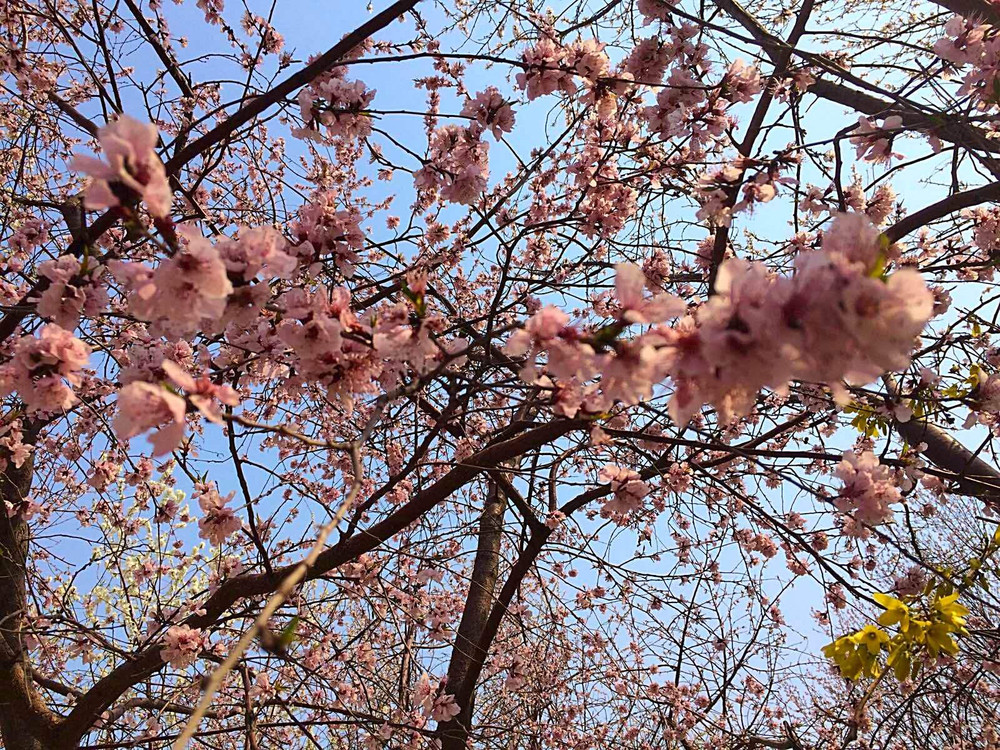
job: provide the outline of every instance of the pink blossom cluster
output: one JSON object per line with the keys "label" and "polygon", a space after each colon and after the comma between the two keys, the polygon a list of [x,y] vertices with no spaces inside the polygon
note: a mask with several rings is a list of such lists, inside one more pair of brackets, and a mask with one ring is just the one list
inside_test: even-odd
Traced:
{"label": "pink blossom cluster", "polygon": [[529,100],[560,91],[566,94],[576,93],[577,87],[573,75],[566,61],[570,50],[548,37],[544,37],[524,52],[522,59],[526,67],[516,75],[517,86],[526,91]]}
{"label": "pink blossom cluster", "polygon": [[496,87],[490,86],[465,102],[461,111],[462,115],[472,118],[474,122],[470,129],[474,135],[478,136],[482,132],[488,129],[496,140],[501,140],[502,134],[513,131],[515,116],[510,103],[504,99],[501,93]]}
{"label": "pink blossom cluster", "polygon": [[605,157],[603,153],[605,149],[594,139],[584,148],[579,157],[568,169],[583,197],[578,208],[583,224],[582,231],[589,237],[597,236],[611,238],[618,234],[637,210],[639,192],[620,177],[618,166],[614,161]]}
{"label": "pink blossom cluster", "polygon": [[892,151],[893,140],[902,130],[902,119],[898,114],[884,118],[880,126],[874,126],[868,118],[861,115],[858,119],[858,125],[852,132],[850,141],[856,145],[856,154],[859,159],[875,163],[888,163],[893,159],[900,159],[904,155]]}
{"label": "pink blossom cluster", "polygon": [[118,119],[100,128],[98,136],[106,161],[78,154],[70,165],[73,170],[85,173],[92,178],[84,194],[84,205],[91,210],[109,208],[142,200],[152,216],[162,219],[168,217],[172,203],[172,193],[163,164],[156,152],[158,133],[155,125],[141,122],[127,115],[120,115]]}
{"label": "pink blossom cluster", "polygon": [[453,203],[473,204],[486,189],[489,172],[488,145],[473,128],[447,124],[435,130],[431,135],[427,162],[415,174],[415,186],[422,191],[438,190],[442,198]]}
{"label": "pink blossom cluster", "polygon": [[769,535],[759,532],[755,532],[751,529],[738,529],[733,532],[733,537],[737,541],[741,548],[748,552],[761,554],[765,559],[770,559],[777,555],[779,548],[775,542]]}
{"label": "pink blossom cluster", "polygon": [[346,67],[337,67],[319,76],[299,92],[298,101],[302,117],[307,127],[293,131],[299,137],[322,140],[320,128],[324,129],[327,137],[354,140],[366,137],[371,131],[371,119],[366,112],[377,92],[369,89],[362,81],[350,81],[346,79]]}
{"label": "pink blossom cluster", "polygon": [[256,278],[269,279],[286,279],[292,276],[298,265],[298,261],[282,235],[276,230],[270,227],[244,228],[238,230],[237,239],[224,238],[217,242],[216,248],[224,264],[228,277],[248,282]]}
{"label": "pink blossom cluster", "polygon": [[[890,469],[880,463],[877,457],[870,450],[858,454],[853,451],[847,451],[835,470],[835,474],[845,485],[834,502],[838,510],[845,513],[850,513],[854,520],[862,524],[873,526],[883,523],[892,518],[892,510],[890,506],[901,501],[902,497],[899,489],[893,481]],[[856,533],[864,535],[859,528]]]}
{"label": "pink blossom cluster", "polygon": [[303,262],[310,263],[317,262],[324,258],[332,257],[337,267],[346,278],[352,277],[364,243],[364,236],[360,228],[361,216],[356,208],[344,205],[339,193],[333,189],[315,192],[299,210],[297,221],[292,224],[290,231],[296,245],[291,250],[296,253]]}
{"label": "pink blossom cluster", "polygon": [[55,260],[45,261],[39,264],[39,273],[48,280],[49,284],[42,294],[37,305],[37,311],[39,315],[68,330],[74,330],[82,315],[89,317],[97,316],[107,305],[108,299],[107,291],[101,283],[104,268],[96,264],[84,271],[79,259],[69,255],[64,255]]}
{"label": "pink blossom cluster", "polygon": [[657,84],[661,82],[671,60],[669,49],[659,37],[654,36],[642,40],[635,46],[625,62],[625,70],[639,84]]}
{"label": "pink blossom cluster", "polygon": [[[35,248],[46,243],[49,238],[49,224],[40,218],[31,216],[27,216],[20,219],[15,230],[7,240],[12,255],[23,256]],[[9,259],[5,257],[4,262],[9,265]]]}
{"label": "pink blossom cluster", "polygon": [[154,448],[154,455],[163,455],[174,449],[183,439],[187,406],[185,400],[161,385],[144,382],[132,382],[118,392],[118,412],[113,423],[113,429],[120,440],[128,440],[151,429],[156,431],[148,437]]}
{"label": "pink blossom cluster", "polygon": [[610,519],[620,525],[625,525],[636,512],[643,508],[643,500],[650,492],[649,486],[641,480],[641,476],[636,471],[626,468],[608,464],[603,467],[599,473],[599,479],[602,483],[611,485],[612,495],[604,501],[600,512],[602,517]]}
{"label": "pink blossom cluster", "polygon": [[198,522],[200,538],[208,540],[215,546],[221,546],[228,537],[242,529],[242,522],[233,509],[228,505],[235,496],[235,490],[224,497],[218,492],[217,484],[213,483],[199,483],[195,485],[195,495],[203,515]]}
{"label": "pink blossom cluster", "polygon": [[28,458],[35,446],[23,443],[22,421],[16,420],[11,423],[0,428],[0,465],[0,473],[8,468],[8,463],[12,463],[15,468],[20,468]]}
{"label": "pink blossom cluster", "polygon": [[[761,388],[783,392],[792,379],[825,384],[842,403],[849,397],[844,384],[865,384],[884,372],[907,366],[915,339],[931,316],[935,300],[917,271],[903,268],[884,278],[881,270],[888,253],[880,233],[863,214],[839,215],[824,236],[822,249],[799,253],[793,276],[776,276],[762,264],[731,258],[720,266],[714,296],[672,326],[657,325],[684,312],[686,306],[673,295],[642,296],[647,281],[639,268],[627,263],[616,267],[616,291],[620,307],[614,324],[590,331],[569,325],[568,315],[546,306],[509,338],[506,351],[515,356],[528,355],[521,377],[553,388],[556,413],[572,416],[581,410],[592,413],[607,411],[616,401],[630,406],[650,396],[653,386],[669,377],[675,387],[669,414],[683,425],[706,403],[714,405],[723,423],[750,411]],[[619,338],[626,327],[634,323],[654,325],[635,339]],[[543,375],[539,373],[535,359],[543,351],[548,357]],[[597,383],[586,383],[599,374]]]}
{"label": "pink blossom cluster", "polygon": [[965,75],[958,96],[972,96],[978,103],[980,109],[995,109],[998,105],[996,85],[1000,78],[1000,39],[991,25],[955,15],[945,26],[945,36],[935,43],[934,50],[937,55],[959,67],[970,66],[970,70]]}
{"label": "pink blossom cluster", "polygon": [[[187,401],[173,390],[159,384],[138,381],[127,384],[118,394],[118,413],[112,426],[120,440],[128,440],[151,429],[157,429],[149,438],[154,447],[154,455],[161,455],[169,452],[179,445],[184,436]],[[172,383],[173,388],[186,390],[186,398],[208,420],[219,424],[223,422],[220,405],[235,406],[241,401],[235,391],[227,385],[217,385],[205,376],[196,379],[176,363],[170,360],[163,360],[159,368]]]}
{"label": "pink blossom cluster", "polygon": [[214,323],[224,316],[227,299],[233,290],[226,266],[217,248],[207,239],[194,231],[185,233],[188,242],[176,253],[162,262],[153,270],[143,264],[111,260],[108,265],[114,275],[130,289],[130,310],[140,319],[159,323],[167,332],[179,335],[189,334],[205,326],[212,328]]}
{"label": "pink blossom cluster", "polygon": [[73,388],[82,384],[81,371],[87,362],[91,351],[89,347],[71,333],[55,324],[49,324],[42,327],[38,336],[23,336],[14,344],[13,355],[8,362],[0,365],[0,396],[5,396],[17,391],[28,412],[53,413],[67,409],[77,402],[78,398]]}
{"label": "pink blossom cluster", "polygon": [[447,721],[460,713],[460,708],[456,702],[453,695],[442,692],[440,683],[432,678],[429,674],[424,673],[418,681],[413,691],[413,705],[422,710],[425,716],[433,720],[441,722]]}
{"label": "pink blossom cluster", "polygon": [[638,0],[637,9],[642,16],[646,19],[645,23],[647,24],[655,20],[664,21],[670,21],[673,9],[676,4],[675,0]]}
{"label": "pink blossom cluster", "polygon": [[190,627],[186,625],[176,625],[169,628],[164,637],[164,644],[160,652],[163,661],[176,668],[183,669],[194,663],[207,644],[207,638],[200,629]]}

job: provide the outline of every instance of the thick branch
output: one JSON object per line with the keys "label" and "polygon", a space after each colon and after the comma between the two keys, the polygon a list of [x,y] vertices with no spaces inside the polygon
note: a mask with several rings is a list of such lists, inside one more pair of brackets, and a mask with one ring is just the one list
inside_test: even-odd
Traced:
{"label": "thick branch", "polygon": [[[557,439],[587,423],[579,420],[562,420],[548,423],[491,445],[472,455],[389,517],[322,552],[305,578],[312,580],[377,548],[394,535],[404,529],[480,474],[522,454]],[[131,660],[120,665],[99,681],[81,697],[60,729],[64,738],[75,743],[90,729],[96,719],[130,688],[163,667],[159,645],[153,645],[140,652]],[[274,591],[297,566],[289,565],[270,574],[255,574],[232,579],[223,584],[203,605],[204,614],[193,616],[184,622],[190,627],[207,628],[215,623],[233,604],[241,599],[266,595]]]}

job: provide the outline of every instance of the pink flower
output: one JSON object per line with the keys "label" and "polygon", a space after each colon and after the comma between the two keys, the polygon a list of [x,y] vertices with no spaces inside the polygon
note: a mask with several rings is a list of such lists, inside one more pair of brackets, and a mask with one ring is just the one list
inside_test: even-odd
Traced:
{"label": "pink flower", "polygon": [[176,625],[169,628],[164,637],[164,645],[160,652],[163,661],[176,668],[184,668],[193,664],[207,644],[207,637],[202,634],[201,630],[184,625]]}
{"label": "pink flower", "polygon": [[646,18],[645,24],[647,24],[654,20],[669,21],[676,2],[672,0],[638,0],[637,9],[641,15]]}
{"label": "pink flower", "polygon": [[829,227],[824,233],[822,249],[831,256],[851,264],[857,264],[857,269],[862,273],[867,273],[875,267],[879,258],[888,248],[883,249],[880,231],[864,213],[838,213]]}
{"label": "pink flower", "polygon": [[602,468],[599,474],[599,480],[603,483],[610,483],[612,491],[612,497],[604,502],[601,511],[601,516],[612,520],[619,525],[625,525],[632,514],[641,509],[643,505],[642,500],[649,492],[649,488],[636,471],[609,464]]}
{"label": "pink flower", "polygon": [[93,268],[87,273],[81,274],[82,266],[77,258],[65,254],[56,260],[50,260],[39,264],[39,271],[49,282],[37,305],[38,314],[51,320],[58,325],[68,330],[74,329],[84,313],[90,316],[98,315],[106,305],[108,300],[106,291],[98,284],[98,280],[103,271],[103,267],[99,266]]}
{"label": "pink flower", "polygon": [[649,298],[643,297],[643,291],[646,285],[646,276],[637,265],[629,263],[616,264],[615,290],[621,307],[620,317],[624,322],[641,324],[658,323],[683,313],[686,307],[683,301],[673,295],[662,293]]}
{"label": "pink flower", "polygon": [[475,98],[467,100],[462,109],[461,114],[474,119],[480,128],[489,129],[496,140],[500,140],[503,132],[511,132],[513,128],[515,119],[513,110],[496,87],[491,86],[481,92],[477,93]]}
{"label": "pink flower", "polygon": [[174,256],[163,261],[154,271],[141,264],[112,261],[109,266],[117,277],[131,288],[130,307],[135,315],[144,320],[158,322],[170,331],[179,334],[191,333],[206,324],[210,325],[223,317],[228,297],[233,291],[226,267],[217,249],[205,237],[189,232],[187,245]]}
{"label": "pink flower", "polygon": [[523,54],[522,59],[526,66],[525,70],[516,75],[516,82],[521,89],[526,89],[529,100],[552,93],[558,90],[568,94],[576,93],[577,87],[571,73],[564,69],[568,50],[546,36]]}
{"label": "pink flower", "polygon": [[302,119],[307,123],[305,128],[293,130],[293,134],[299,137],[323,141],[318,129],[323,126],[327,137],[354,140],[367,136],[371,131],[371,117],[366,112],[377,92],[369,90],[362,81],[346,81],[344,68],[335,68],[330,71],[320,75],[298,93],[298,98]]}
{"label": "pink flower", "polygon": [[156,153],[157,129],[155,125],[141,122],[123,114],[118,119],[100,128],[97,135],[107,162],[77,154],[71,165],[71,169],[85,173],[93,178],[84,195],[85,207],[92,209],[109,208],[120,205],[122,201],[130,202],[140,199],[144,201],[151,215],[157,218],[168,217],[172,203],[172,194],[163,163]]}
{"label": "pink flower", "polygon": [[520,356],[528,354],[528,360],[520,376],[528,382],[533,382],[536,372],[535,359],[539,353],[547,348],[568,324],[569,318],[564,312],[553,306],[546,306],[530,318],[525,326],[512,334],[504,348],[505,352],[513,356]]}
{"label": "pink flower", "polygon": [[844,488],[834,502],[837,508],[844,513],[851,513],[856,520],[867,525],[875,525],[883,523],[892,517],[891,505],[901,501],[902,497],[898,487],[893,483],[891,473],[887,467],[880,464],[878,459],[872,452],[865,452],[860,455],[848,450],[834,472],[836,476],[844,482]]}
{"label": "pink flower", "polygon": [[902,118],[896,114],[884,119],[880,127],[874,127],[869,119],[863,116],[859,117],[857,126],[849,140],[856,145],[856,153],[858,158],[875,163],[888,163],[894,158],[903,158],[902,154],[891,151],[894,137],[902,130]]}
{"label": "pink flower", "polygon": [[5,396],[17,390],[29,412],[53,413],[67,409],[78,400],[71,386],[79,386],[82,382],[80,372],[89,359],[91,349],[71,333],[54,324],[48,324],[42,328],[38,337],[24,335],[15,343],[13,356],[10,361],[0,366],[0,396]]}
{"label": "pink flower", "polygon": [[215,401],[230,406],[237,406],[241,401],[234,390],[226,385],[217,385],[211,382],[207,377],[203,376],[196,380],[171,360],[164,360],[161,364],[164,373],[180,388],[186,391],[188,399],[207,419],[218,424],[222,423],[221,411]]}
{"label": "pink flower", "polygon": [[134,382],[121,389],[118,395],[118,413],[113,422],[113,429],[120,440],[127,440],[152,428],[158,428],[149,438],[154,447],[154,455],[164,455],[177,447],[183,438],[185,423],[186,404],[184,399],[170,392],[164,387],[143,382]]}
{"label": "pink flower", "polygon": [[480,139],[480,134],[474,128],[465,128],[455,125],[448,125],[437,129],[431,134],[428,160],[422,168],[414,174],[415,186],[421,191],[439,190],[442,198],[454,203],[465,204],[474,204],[486,189],[489,172],[488,144]]}
{"label": "pink flower", "polygon": [[304,263],[309,264],[332,257],[338,269],[347,278],[352,278],[356,264],[360,259],[359,252],[364,248],[364,236],[361,230],[361,216],[357,209],[344,203],[336,190],[324,190],[315,192],[299,210],[298,221],[292,224],[291,233],[298,243],[294,251]]}
{"label": "pink flower", "polygon": [[295,256],[289,253],[289,248],[283,236],[275,229],[268,227],[247,228],[239,229],[238,239],[225,239],[219,242],[216,247],[228,273],[248,281],[258,277],[265,279],[279,278],[284,279],[291,277],[297,266],[298,262]]}
{"label": "pink flower", "polygon": [[228,503],[235,497],[235,491],[223,498],[214,483],[209,485],[197,485],[196,489],[199,505],[204,515],[199,521],[199,537],[208,540],[215,546],[220,546],[228,537],[242,529],[242,523]]}
{"label": "pink flower", "polygon": [[432,679],[429,674],[424,673],[415,687],[413,695],[413,705],[423,710],[424,715],[434,720],[441,722],[447,721],[460,713],[460,709],[455,700],[453,695],[440,692],[441,686],[438,681]]}

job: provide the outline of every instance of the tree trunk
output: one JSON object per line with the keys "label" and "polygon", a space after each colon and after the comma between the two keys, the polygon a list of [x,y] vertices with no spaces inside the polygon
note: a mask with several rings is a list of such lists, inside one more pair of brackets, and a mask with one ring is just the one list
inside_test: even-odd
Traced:
{"label": "tree trunk", "polygon": [[[491,479],[480,521],[477,550],[467,599],[451,656],[446,691],[457,696],[461,712],[439,728],[442,750],[464,750],[470,734],[475,695],[474,686],[465,685],[471,666],[477,658],[482,659],[485,655],[478,653],[480,639],[492,608],[498,578],[504,514],[506,509],[506,499],[495,482]],[[460,696],[469,696],[464,702]]]}
{"label": "tree trunk", "polygon": [[27,522],[19,514],[9,518],[3,500],[16,504],[29,494],[32,476],[32,461],[30,457],[19,469],[9,462],[7,467],[0,475],[0,736],[4,750],[47,750],[56,746],[38,736],[44,733],[44,715],[34,715],[34,704],[41,700],[31,681],[31,669],[22,642],[21,628],[27,604],[26,591],[26,564],[29,542],[29,530]]}

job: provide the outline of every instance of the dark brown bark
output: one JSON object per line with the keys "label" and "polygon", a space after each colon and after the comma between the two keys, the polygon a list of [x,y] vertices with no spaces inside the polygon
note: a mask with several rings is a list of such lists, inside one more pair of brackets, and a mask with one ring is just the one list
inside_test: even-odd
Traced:
{"label": "dark brown bark", "polygon": [[480,653],[481,638],[492,608],[498,579],[504,514],[506,509],[505,494],[499,490],[496,482],[491,480],[480,519],[477,549],[467,599],[453,649],[448,674],[446,691],[462,698],[458,701],[461,712],[441,727],[442,750],[460,750],[464,748],[470,732],[475,699],[474,685],[468,685],[472,665],[483,662],[487,653]]}
{"label": "dark brown bark", "polygon": [[5,750],[43,750],[57,747],[51,734],[55,718],[44,704],[32,682],[30,666],[23,644],[22,626],[27,607],[26,564],[30,541],[28,524],[19,514],[9,518],[3,500],[17,505],[30,492],[33,462],[29,459],[19,468],[10,463],[0,475],[0,734]]}

